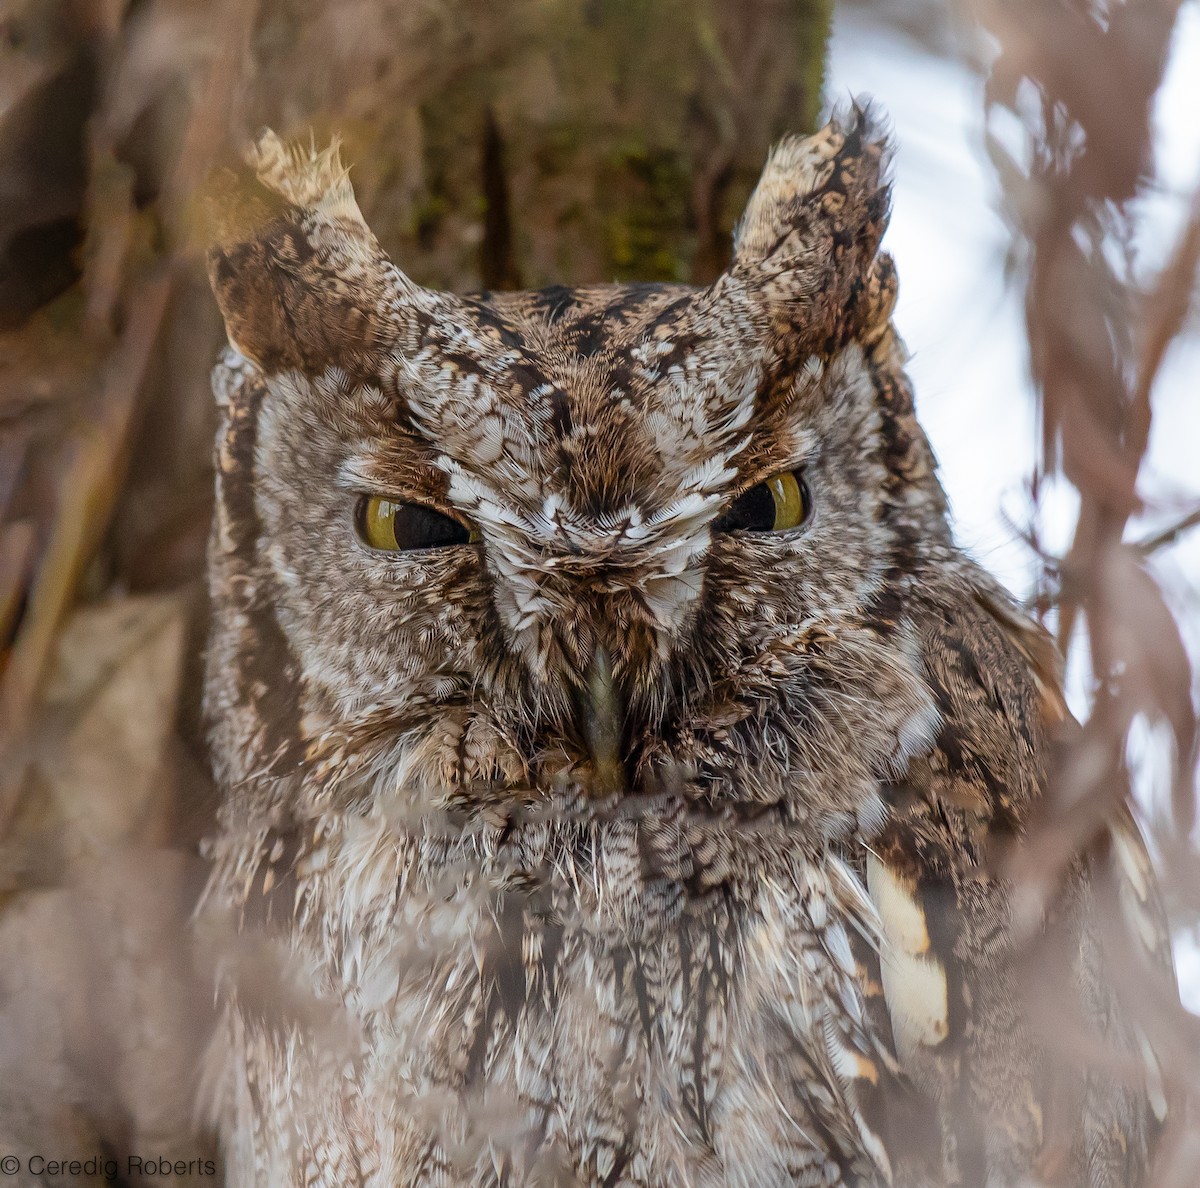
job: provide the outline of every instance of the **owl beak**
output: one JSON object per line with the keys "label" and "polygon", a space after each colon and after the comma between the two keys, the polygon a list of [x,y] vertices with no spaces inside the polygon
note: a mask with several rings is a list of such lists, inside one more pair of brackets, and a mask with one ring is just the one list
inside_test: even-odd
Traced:
{"label": "owl beak", "polygon": [[621,753],[624,715],[621,696],[613,676],[610,658],[606,649],[602,645],[596,649],[577,698],[579,721],[592,763],[593,773],[592,793],[598,797],[621,794],[628,789],[628,779]]}

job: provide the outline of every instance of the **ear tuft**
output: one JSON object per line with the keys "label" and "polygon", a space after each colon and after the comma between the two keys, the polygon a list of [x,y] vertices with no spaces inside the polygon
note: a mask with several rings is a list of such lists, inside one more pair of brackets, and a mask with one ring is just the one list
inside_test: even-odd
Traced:
{"label": "ear tuft", "polygon": [[804,232],[823,220],[859,237],[874,232],[876,246],[886,225],[890,202],[891,135],[885,118],[871,102],[854,100],[847,107],[835,109],[826,125],[812,136],[791,135],[774,146],[734,236],[735,259],[740,262],[764,262],[802,244]]}
{"label": "ear tuft", "polygon": [[326,148],[286,144],[272,131],[264,130],[246,156],[255,178],[228,176],[218,197],[215,233],[208,254],[210,280],[232,344],[266,374],[295,368],[313,375],[335,366],[351,374],[368,374],[403,327],[400,311],[416,289],[386,258],[362,216],[336,141]]}
{"label": "ear tuft", "polygon": [[335,137],[329,146],[319,152],[312,140],[306,149],[301,143],[286,144],[272,129],[264,128],[247,154],[247,161],[263,185],[297,207],[310,208],[330,219],[343,218],[365,223],[355,198],[348,170],[341,160],[339,139]]}
{"label": "ear tuft", "polygon": [[828,124],[810,137],[789,136],[773,149],[735,234],[733,274],[765,308],[778,331],[791,338],[796,349],[827,354],[853,338],[878,335],[890,314],[895,295],[894,273],[877,252],[889,218],[891,139],[885,119],[868,103],[856,101],[833,114]]}

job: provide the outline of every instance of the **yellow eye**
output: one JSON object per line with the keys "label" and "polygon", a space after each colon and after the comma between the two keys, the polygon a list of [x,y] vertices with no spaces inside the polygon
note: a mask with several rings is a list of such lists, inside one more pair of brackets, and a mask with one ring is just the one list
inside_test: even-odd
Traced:
{"label": "yellow eye", "polygon": [[385,551],[398,551],[400,547],[396,539],[394,518],[397,505],[391,501],[379,496],[370,496],[363,501],[359,516],[359,528],[361,537],[370,547]]}
{"label": "yellow eye", "polygon": [[807,519],[809,507],[807,486],[793,472],[789,471],[777,475],[768,480],[766,484],[774,499],[775,511],[773,530],[780,531],[796,527]]}
{"label": "yellow eye", "polygon": [[360,499],[357,516],[358,532],[364,543],[376,550],[392,552],[428,549],[467,543],[475,538],[473,533],[459,521],[421,504],[394,501],[383,496],[373,495]]}
{"label": "yellow eye", "polygon": [[783,531],[801,526],[810,516],[812,508],[811,495],[803,477],[795,471],[784,471],[743,492],[711,525],[712,532],[749,531],[760,532]]}

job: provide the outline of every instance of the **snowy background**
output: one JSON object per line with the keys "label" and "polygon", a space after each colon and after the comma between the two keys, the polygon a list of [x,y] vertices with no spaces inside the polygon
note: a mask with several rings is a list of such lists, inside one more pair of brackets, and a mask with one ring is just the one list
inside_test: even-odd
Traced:
{"label": "snowy background", "polygon": [[[1013,529],[1029,519],[1027,485],[1034,466],[1037,426],[1019,287],[1004,280],[1011,235],[1000,215],[1000,186],[984,149],[983,80],[955,54],[955,39],[940,5],[896,3],[837,7],[827,75],[828,100],[868,94],[883,104],[893,121],[897,146],[893,217],[885,245],[895,255],[901,280],[897,323],[910,349],[918,412],[938,456],[959,542],[1022,598],[1031,591],[1037,561]],[[1163,264],[1185,222],[1190,195],[1200,177],[1200,4],[1184,5],[1155,114],[1155,182],[1138,206],[1137,266],[1148,280]],[[1147,511],[1129,524],[1133,540],[1175,520],[1200,497],[1200,330],[1194,316],[1188,331],[1168,355],[1155,395],[1155,418],[1140,490]],[[1196,668],[1200,671],[1200,533],[1200,527],[1155,557],[1154,568],[1177,612]],[[1066,550],[1076,507],[1073,490],[1061,481],[1044,490],[1037,520],[1043,545],[1057,554]],[[1200,1013],[1200,940],[1189,930],[1176,936],[1177,961],[1188,1007]],[[1068,694],[1077,715],[1087,710],[1085,673],[1073,671]],[[1152,755],[1139,793],[1148,814],[1156,812]]]}

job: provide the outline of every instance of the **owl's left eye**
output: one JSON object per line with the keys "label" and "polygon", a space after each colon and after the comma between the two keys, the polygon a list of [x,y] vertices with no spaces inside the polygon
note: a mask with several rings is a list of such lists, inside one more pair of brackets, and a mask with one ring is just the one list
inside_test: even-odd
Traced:
{"label": "owl's left eye", "polygon": [[429,549],[468,543],[474,538],[472,532],[459,521],[421,504],[394,501],[382,496],[374,495],[360,498],[356,519],[359,536],[372,549],[390,552]]}
{"label": "owl's left eye", "polygon": [[712,532],[751,531],[783,531],[801,526],[809,518],[812,508],[811,494],[802,476],[796,471],[785,471],[743,492],[711,525]]}

